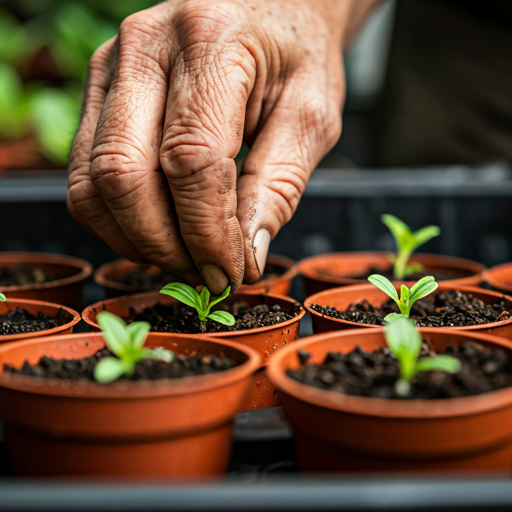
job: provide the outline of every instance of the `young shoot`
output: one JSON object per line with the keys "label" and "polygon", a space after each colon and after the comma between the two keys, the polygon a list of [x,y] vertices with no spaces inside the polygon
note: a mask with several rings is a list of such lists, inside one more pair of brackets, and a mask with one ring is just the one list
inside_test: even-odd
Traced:
{"label": "young shoot", "polygon": [[411,383],[417,373],[423,371],[438,370],[456,374],[461,369],[461,364],[459,360],[453,357],[440,355],[440,356],[418,358],[421,349],[422,341],[421,335],[412,321],[403,317],[396,319],[386,326],[385,331],[385,338],[390,351],[398,361],[400,372],[400,377],[395,385],[395,389],[398,395],[405,396],[409,394],[411,387]]}
{"label": "young shoot", "polygon": [[0,302],[6,302],[7,300],[4,294],[0,292]]}
{"label": "young shoot", "polygon": [[403,317],[408,318],[413,304],[418,300],[428,295],[438,288],[438,284],[433,276],[427,276],[421,279],[410,288],[401,284],[400,294],[400,298],[394,286],[386,277],[377,274],[368,277],[369,281],[395,301],[399,308],[401,314],[393,313],[388,314],[383,320],[388,323],[399,317]]}
{"label": "young shoot", "polygon": [[151,326],[146,322],[134,322],[128,325],[120,318],[108,312],[100,312],[97,317],[106,345],[118,357],[108,357],[101,360],[94,368],[94,379],[102,383],[107,383],[116,380],[123,375],[129,375],[133,373],[136,363],[142,359],[149,358],[160,359],[170,363],[174,358],[174,353],[162,347],[151,349],[143,347]]}
{"label": "young shoot", "polygon": [[397,255],[392,255],[390,258],[394,266],[393,271],[395,280],[402,280],[407,276],[416,271],[421,271],[423,267],[419,264],[415,264],[409,265],[408,262],[410,257],[416,249],[434,237],[440,235],[440,227],[432,225],[424,227],[413,233],[407,225],[403,221],[392,215],[388,214],[381,215],[381,220],[389,229],[395,241],[397,251]]}
{"label": "young shoot", "polygon": [[194,288],[185,284],[179,283],[170,283],[160,290],[160,293],[168,295],[193,308],[197,311],[199,319],[201,331],[206,333],[206,320],[210,319],[221,324],[231,326],[235,324],[235,318],[230,313],[223,311],[216,311],[209,313],[212,307],[228,297],[231,287],[227,287],[222,294],[214,298],[210,302],[210,293],[206,286],[203,286],[200,293]]}

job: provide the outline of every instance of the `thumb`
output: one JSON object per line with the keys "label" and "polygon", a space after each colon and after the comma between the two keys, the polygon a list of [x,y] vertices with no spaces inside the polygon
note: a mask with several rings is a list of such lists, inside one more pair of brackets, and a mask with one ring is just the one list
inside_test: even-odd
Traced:
{"label": "thumb", "polygon": [[285,89],[257,138],[244,164],[237,188],[238,196],[238,207],[237,214],[241,227],[244,240],[245,264],[245,281],[254,282],[260,278],[263,273],[270,242],[276,235],[282,226],[288,222],[294,214],[312,172],[321,159],[337,141],[341,132],[341,96],[331,101],[325,91],[313,91],[310,86],[300,86],[296,85]]}

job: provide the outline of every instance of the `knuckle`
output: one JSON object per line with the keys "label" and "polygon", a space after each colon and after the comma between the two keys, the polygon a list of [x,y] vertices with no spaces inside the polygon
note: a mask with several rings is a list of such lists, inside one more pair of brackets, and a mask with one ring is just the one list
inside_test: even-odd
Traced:
{"label": "knuckle", "polygon": [[126,173],[126,163],[125,158],[117,154],[101,154],[93,158],[90,165],[90,176],[92,183],[97,182],[103,178],[108,177],[116,177],[121,176]]}
{"label": "knuckle", "polygon": [[162,144],[160,152],[160,163],[166,175],[169,179],[174,179],[188,177],[214,164],[220,158],[208,146],[195,143],[175,143],[171,139]]}
{"label": "knuckle", "polygon": [[301,111],[301,125],[303,133],[306,137],[314,139],[319,147],[326,151],[332,147],[337,141],[341,134],[341,113],[336,106],[329,103],[321,99],[316,98],[305,103]]}
{"label": "knuckle", "polygon": [[235,25],[239,17],[234,5],[230,2],[224,0],[220,0],[213,2],[202,0],[194,2],[188,2],[181,10],[178,16],[177,23],[186,39],[186,45],[196,44],[194,43],[209,41],[217,39],[219,35]]}

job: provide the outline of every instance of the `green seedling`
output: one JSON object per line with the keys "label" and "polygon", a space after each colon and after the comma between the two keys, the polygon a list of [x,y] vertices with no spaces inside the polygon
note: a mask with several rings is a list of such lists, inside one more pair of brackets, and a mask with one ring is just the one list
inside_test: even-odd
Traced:
{"label": "green seedling", "polygon": [[206,320],[210,319],[221,324],[231,326],[235,324],[235,319],[230,313],[223,311],[215,311],[210,313],[211,308],[226,298],[229,294],[231,288],[229,285],[221,295],[210,301],[210,291],[204,285],[200,293],[194,288],[182,283],[170,283],[160,290],[160,293],[168,295],[193,308],[197,311],[199,318],[201,331],[206,333]]}
{"label": "green seedling", "polygon": [[460,361],[454,357],[444,356],[425,357],[418,359],[420,353],[422,342],[421,334],[416,328],[413,321],[403,317],[395,320],[385,327],[385,338],[390,351],[397,360],[400,368],[400,377],[395,385],[395,389],[398,395],[405,396],[409,394],[411,387],[411,383],[417,373],[423,371],[438,370],[453,373],[457,373],[461,367]]}
{"label": "green seedling", "polygon": [[101,360],[94,368],[94,379],[103,383],[111,382],[124,375],[131,375],[137,362],[146,358],[160,359],[170,363],[174,358],[174,353],[162,347],[151,349],[143,347],[151,326],[146,322],[134,322],[128,325],[120,318],[108,312],[100,312],[96,318],[102,331],[106,346],[118,357],[108,357]]}
{"label": "green seedling", "polygon": [[393,215],[385,214],[381,216],[382,222],[388,227],[395,241],[397,251],[397,255],[392,255],[390,258],[394,266],[393,271],[395,280],[402,280],[408,275],[416,271],[420,271],[424,268],[419,264],[415,264],[409,265],[408,262],[410,257],[416,249],[434,237],[440,235],[440,227],[432,225],[424,227],[413,233],[405,223]]}
{"label": "green seedling", "polygon": [[409,289],[406,285],[401,285],[400,294],[400,298],[392,283],[385,277],[377,274],[368,277],[369,281],[395,301],[399,308],[401,314],[393,313],[388,314],[383,320],[388,323],[399,317],[409,317],[410,311],[413,304],[418,300],[428,295],[438,288],[438,284],[433,276],[427,276],[421,279]]}
{"label": "green seedling", "polygon": [[6,302],[7,299],[6,298],[4,294],[0,292],[0,302]]}

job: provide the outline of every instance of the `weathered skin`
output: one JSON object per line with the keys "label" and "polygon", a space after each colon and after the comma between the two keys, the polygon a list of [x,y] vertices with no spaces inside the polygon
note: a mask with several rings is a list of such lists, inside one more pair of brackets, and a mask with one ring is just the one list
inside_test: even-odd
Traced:
{"label": "weathered skin", "polygon": [[[91,58],[80,126],[72,148],[69,172],[68,208],[76,219],[121,255],[133,261],[154,263],[193,285],[203,280],[216,295],[229,283],[236,289],[244,277],[248,283],[259,279],[271,239],[292,216],[314,167],[340,137],[344,81],[341,52],[348,35],[354,32],[376,0],[170,0],[131,16],[122,23],[118,36],[102,45]],[[234,159],[244,139],[253,146],[238,180]]]}

